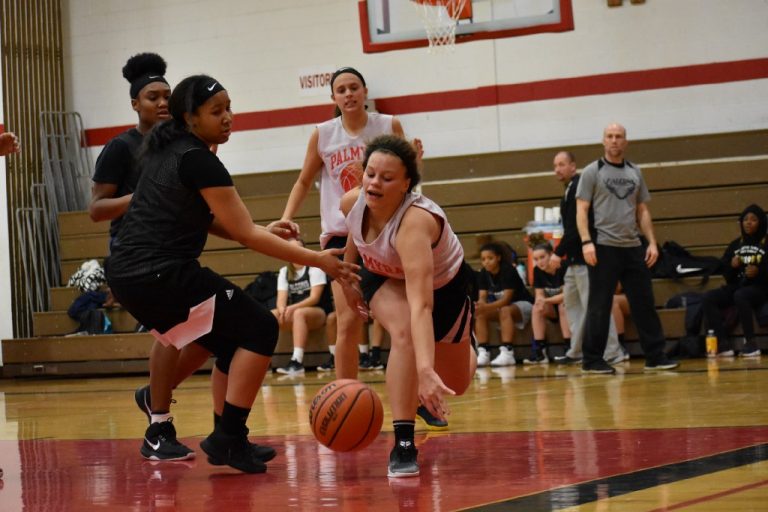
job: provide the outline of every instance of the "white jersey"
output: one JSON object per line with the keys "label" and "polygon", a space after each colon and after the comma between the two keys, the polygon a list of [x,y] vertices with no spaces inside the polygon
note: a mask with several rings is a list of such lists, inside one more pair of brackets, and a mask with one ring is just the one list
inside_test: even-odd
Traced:
{"label": "white jersey", "polygon": [[425,210],[441,218],[443,227],[439,240],[432,250],[434,266],[433,289],[441,288],[453,279],[463,264],[464,256],[463,250],[457,237],[453,232],[442,209],[433,201],[419,194],[407,193],[403,202],[376,239],[369,244],[364,241],[362,234],[363,217],[366,210],[365,195],[361,194],[346,219],[349,234],[352,238],[366,268],[371,272],[397,279],[405,279],[400,258],[395,248],[395,239],[402,219],[409,207],[414,206]]}
{"label": "white jersey", "polygon": [[320,179],[320,196],[321,202],[320,211],[322,233],[320,239],[323,248],[332,236],[347,236],[347,231],[344,221],[344,216],[340,209],[340,202],[344,193],[359,184],[352,164],[363,161],[367,142],[380,135],[392,133],[392,124],[393,116],[376,113],[367,113],[367,125],[358,135],[352,136],[347,133],[342,124],[341,116],[322,123],[318,125],[318,152],[324,163]]}

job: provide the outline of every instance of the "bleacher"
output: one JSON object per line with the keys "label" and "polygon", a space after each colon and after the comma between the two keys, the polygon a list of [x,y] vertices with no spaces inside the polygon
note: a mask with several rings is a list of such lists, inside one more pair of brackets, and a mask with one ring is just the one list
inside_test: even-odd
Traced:
{"label": "bleacher", "polygon": [[[675,240],[695,254],[720,256],[726,245],[738,234],[737,216],[748,203],[765,204],[768,197],[768,130],[731,134],[722,134],[630,142],[629,159],[641,165],[653,197],[650,205],[658,241]],[[557,206],[563,190],[551,173],[551,161],[556,149],[570,149],[579,157],[579,168],[603,153],[599,145],[426,159],[422,192],[443,206],[471,264],[478,269],[478,243],[489,238],[506,241],[522,253],[525,225],[532,218],[534,206]],[[59,287],[51,289],[51,310],[33,314],[34,338],[3,340],[3,376],[51,374],[86,374],[144,372],[152,337],[134,333],[136,322],[124,309],[108,310],[115,334],[90,336],[65,336],[75,331],[78,325],[65,312],[79,292],[71,288]],[[85,211],[60,214],[61,275],[65,281],[87,258],[103,260],[107,252],[108,222],[92,223]],[[264,224],[280,216],[298,171],[235,176],[235,183],[255,222]],[[200,261],[243,287],[263,270],[277,270],[284,263],[243,248],[234,243],[211,236]],[[683,291],[700,290],[698,277],[678,281],[654,279],[654,292],[667,339],[683,336],[683,310],[667,310],[662,307],[668,298]],[[310,248],[316,248],[320,230],[317,193],[311,193],[296,218]],[[321,329],[311,335],[304,364],[319,364],[328,354]],[[292,346],[289,332],[280,337],[274,364],[278,366],[287,362]],[[516,336],[516,344],[530,344],[529,331]],[[636,331],[630,320],[627,327],[627,340],[637,340]],[[721,277],[714,277],[707,282],[706,289],[722,285]],[[549,333],[553,339],[560,339],[554,324]]]}

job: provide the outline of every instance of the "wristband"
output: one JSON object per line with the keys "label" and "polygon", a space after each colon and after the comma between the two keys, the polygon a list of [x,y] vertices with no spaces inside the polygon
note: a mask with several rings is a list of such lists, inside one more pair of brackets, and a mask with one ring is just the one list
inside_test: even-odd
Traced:
{"label": "wristband", "polygon": [[592,240],[584,240],[586,241],[582,241],[582,246],[584,246],[588,244],[592,244],[593,243]]}

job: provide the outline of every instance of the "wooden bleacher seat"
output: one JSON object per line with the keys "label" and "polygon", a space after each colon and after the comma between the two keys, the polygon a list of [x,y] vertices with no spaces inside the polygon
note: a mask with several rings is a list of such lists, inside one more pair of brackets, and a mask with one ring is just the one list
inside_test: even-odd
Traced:
{"label": "wooden bleacher seat", "polygon": [[[768,130],[744,133],[632,142],[632,160],[641,164],[653,197],[650,205],[659,242],[674,240],[698,255],[720,255],[738,230],[736,217],[747,203],[764,203],[768,190],[768,157],[764,156]],[[431,159],[425,162],[424,193],[444,207],[471,263],[477,268],[478,241],[486,235],[509,242],[520,251],[523,247],[523,228],[532,215],[534,205],[556,206],[563,191],[550,172],[553,149]],[[137,322],[121,309],[109,312],[116,333],[110,336],[62,337],[77,327],[65,312],[77,292],[58,286],[51,290],[51,311],[34,314],[34,333],[42,338],[3,341],[4,361],[11,371],[28,371],[31,364],[59,365],[54,373],[88,371],[89,362],[109,361],[114,371],[146,371],[146,355],[152,338],[145,334],[130,334]],[[59,216],[62,280],[66,280],[86,258],[104,259],[107,252],[108,223],[92,223],[85,212],[72,212]],[[264,224],[279,217],[297,173],[293,171],[234,176],[235,183],[255,221]],[[229,241],[210,237],[200,261],[244,287],[259,271],[276,270],[284,263],[255,253]],[[318,195],[313,191],[296,217],[310,248],[316,248],[319,234]],[[660,308],[671,295],[694,288],[697,277],[680,281],[654,280],[656,303]],[[683,310],[660,310],[666,335],[672,339],[683,334]],[[312,335],[308,352],[320,360],[327,356],[320,329]],[[283,364],[291,349],[290,334],[280,336],[275,365]],[[582,166],[588,162],[584,154],[600,155],[602,150],[598,144],[574,148]],[[524,345],[530,342],[530,333],[521,333],[516,340]],[[723,279],[714,276],[705,288],[718,287]],[[627,327],[628,340],[637,336],[630,321]],[[553,323],[551,331],[554,337],[558,330]],[[656,164],[652,162],[681,162]]]}

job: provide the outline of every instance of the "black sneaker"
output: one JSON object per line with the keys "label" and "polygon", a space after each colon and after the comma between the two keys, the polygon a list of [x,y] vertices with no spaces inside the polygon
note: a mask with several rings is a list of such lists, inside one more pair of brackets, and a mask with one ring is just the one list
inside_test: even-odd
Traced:
{"label": "black sneaker", "polygon": [[211,460],[218,461],[218,465],[228,465],[246,473],[264,473],[267,469],[265,462],[256,456],[253,449],[246,436],[241,434],[236,436],[227,435],[218,430],[214,430],[209,436],[200,443],[201,448],[204,450]]}
{"label": "black sneaker", "polygon": [[615,374],[615,369],[604,360],[600,359],[600,360],[594,362],[588,363],[583,363],[581,371],[588,374]]}
{"label": "black sneaker", "polygon": [[399,441],[393,448],[390,454],[388,469],[388,477],[397,478],[419,476],[419,468],[417,460],[418,452],[414,445],[413,441]]}
{"label": "black sneaker", "polygon": [[370,358],[368,353],[360,353],[359,356],[359,369],[363,371],[366,371],[371,370],[370,363]]}
{"label": "black sneaker", "polygon": [[141,411],[146,415],[148,422],[151,422],[151,403],[150,386],[146,385],[136,389],[134,395],[136,404]]}
{"label": "black sneaker", "polygon": [[448,422],[444,420],[439,419],[430,413],[428,409],[424,405],[419,405],[417,409],[417,413],[416,418],[420,420],[426,425],[427,430],[436,431],[442,431],[448,429]]}
{"label": "black sneaker", "polygon": [[667,370],[673,369],[679,366],[679,362],[675,360],[671,360],[666,357],[667,356],[663,356],[655,361],[646,361],[645,365],[644,370],[648,371],[652,371]]}
{"label": "black sneaker", "polygon": [[176,437],[176,430],[171,420],[154,423],[150,424],[145,433],[143,443],[140,451],[143,457],[149,460],[168,461],[193,459],[195,455],[194,451],[179,442]]}
{"label": "black sneaker", "polygon": [[369,358],[369,364],[370,370],[381,370],[385,368],[385,366],[381,360],[380,358],[374,358],[373,356]]}
{"label": "black sneaker", "polygon": [[582,363],[582,358],[572,358],[566,355],[562,356],[555,356],[553,361],[557,364],[562,365],[573,365]]}
{"label": "black sneaker", "polygon": [[297,360],[291,359],[289,363],[285,367],[277,368],[277,373],[288,375],[303,375],[305,372],[304,366],[299,362]]}
{"label": "black sneaker", "polygon": [[[253,456],[265,463],[273,459],[277,454],[276,450],[268,446],[258,445],[257,443],[249,443]],[[226,464],[210,456],[207,457],[208,463],[215,466],[225,465]],[[247,437],[249,431],[246,426],[243,434]]]}
{"label": "black sneaker", "polygon": [[333,354],[331,354],[329,358],[326,362],[321,365],[318,366],[317,369],[318,372],[330,372],[334,371],[335,367],[335,359]]}

